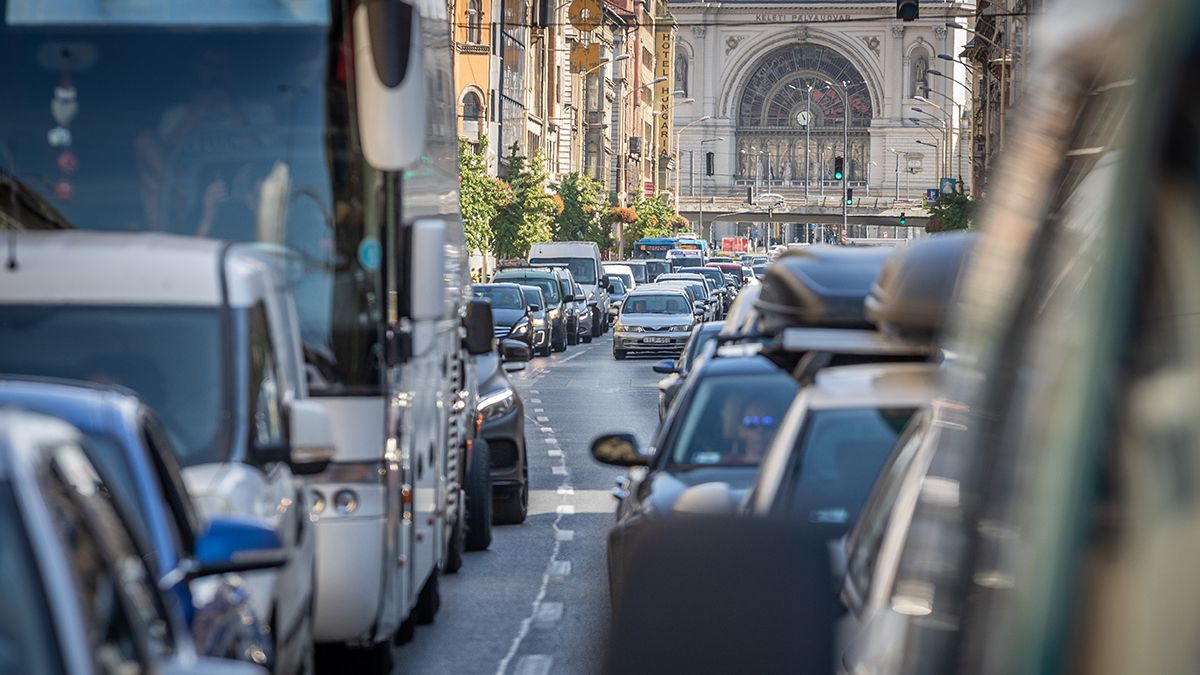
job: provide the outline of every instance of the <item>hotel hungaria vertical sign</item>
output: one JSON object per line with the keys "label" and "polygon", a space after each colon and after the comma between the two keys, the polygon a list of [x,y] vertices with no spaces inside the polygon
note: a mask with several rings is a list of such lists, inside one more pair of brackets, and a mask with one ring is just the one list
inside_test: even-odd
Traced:
{"label": "hotel hungaria vertical sign", "polygon": [[656,107],[659,112],[655,120],[655,144],[660,158],[674,157],[671,134],[673,120],[673,98],[672,93],[674,85],[673,69],[674,63],[674,27],[672,22],[661,22],[655,32],[655,77],[662,80],[655,86]]}

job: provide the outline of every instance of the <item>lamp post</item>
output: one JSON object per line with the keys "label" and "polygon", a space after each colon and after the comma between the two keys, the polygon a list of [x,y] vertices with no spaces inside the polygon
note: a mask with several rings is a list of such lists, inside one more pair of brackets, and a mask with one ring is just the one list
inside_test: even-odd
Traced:
{"label": "lamp post", "polygon": [[[680,144],[682,133],[691,126],[711,119],[711,115],[704,115],[683,126],[683,127],[676,132],[675,154],[676,172],[676,177],[675,204],[678,212],[680,201]],[[684,103],[694,102],[694,99],[685,99]]]}
{"label": "lamp post", "polygon": [[888,151],[894,154],[896,158],[895,179],[895,202],[900,202],[899,172],[900,156],[902,152],[894,148],[888,148]]}
{"label": "lamp post", "polygon": [[[703,190],[703,175],[700,179],[699,210],[699,226],[697,232],[702,239],[711,240],[711,237],[706,237],[704,231],[704,213]],[[714,137],[716,138],[701,139],[699,143],[702,150],[705,143],[725,141],[725,137]]]}
{"label": "lamp post", "polygon": [[1004,145],[1005,133],[1005,115],[1007,106],[1006,79],[1006,74],[1008,67],[1010,54],[1008,50],[993,40],[974,30],[954,21],[948,21],[944,24],[950,28],[960,29],[977,37],[998,50],[1001,55],[1001,59],[989,60],[989,63],[1000,62],[1002,66],[1000,76],[1000,99],[999,142],[1001,149]]}
{"label": "lamp post", "polygon": [[580,172],[586,175],[586,155],[585,148],[586,126],[587,123],[586,118],[588,112],[586,104],[586,88],[587,84],[586,80],[587,76],[609,64],[627,60],[631,57],[627,54],[622,54],[610,59],[607,57],[601,59],[600,62],[591,68],[581,71],[581,102],[580,147]]}
{"label": "lamp post", "polygon": [[[925,97],[914,97],[914,99],[941,111],[945,118],[943,123],[944,139],[944,170],[947,172],[953,172],[952,159],[953,138],[952,134],[955,132],[953,112],[949,111]],[[942,120],[920,108],[913,107],[913,110],[929,116],[941,122]],[[956,105],[951,98],[951,109],[955,108]]]}
{"label": "lamp post", "polygon": [[944,168],[941,142],[944,140],[944,128],[940,121],[934,118],[938,125],[932,128],[937,130],[937,133],[933,133],[930,126],[931,123],[919,118],[909,118],[909,120],[917,126],[923,129],[933,137],[938,148],[936,157],[935,170],[940,180]]}
{"label": "lamp post", "polygon": [[843,158],[846,165],[843,170],[841,199],[842,203],[843,226],[842,233],[846,233],[848,225],[847,187],[849,175],[848,128],[850,102],[848,88],[850,83],[846,81],[842,82],[840,88],[831,81],[824,80],[825,84],[839,92],[842,96],[844,113],[843,136]]}

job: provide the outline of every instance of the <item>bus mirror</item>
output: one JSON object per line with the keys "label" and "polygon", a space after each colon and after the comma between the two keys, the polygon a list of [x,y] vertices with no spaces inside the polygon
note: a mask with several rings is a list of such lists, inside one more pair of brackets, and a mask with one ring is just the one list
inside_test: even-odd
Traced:
{"label": "bus mirror", "polygon": [[414,163],[423,155],[426,138],[426,91],[423,58],[423,41],[420,15],[414,6],[399,0],[373,0],[358,5],[354,12],[354,30],[353,37],[358,120],[362,139],[361,143],[367,162],[378,170],[398,171]]}
{"label": "bus mirror", "polygon": [[411,241],[409,267],[411,273],[409,293],[410,319],[417,321],[437,321],[445,318],[446,296],[446,225],[443,221],[431,219],[419,219],[411,227]]}

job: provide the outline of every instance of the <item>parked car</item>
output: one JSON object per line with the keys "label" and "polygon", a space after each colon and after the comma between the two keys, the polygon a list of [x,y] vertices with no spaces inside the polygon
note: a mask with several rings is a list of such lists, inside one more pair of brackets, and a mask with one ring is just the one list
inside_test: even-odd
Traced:
{"label": "parked car", "polygon": [[615,321],[615,319],[619,313],[621,305],[627,292],[624,283],[620,277],[610,276],[608,292],[610,302],[608,310],[611,318]]}
{"label": "parked car", "polygon": [[535,338],[535,329],[531,313],[521,285],[516,283],[493,283],[472,285],[472,292],[475,297],[487,300],[490,306],[494,324],[494,335],[498,340],[511,339],[521,341],[533,349]]}
{"label": "parked car", "polygon": [[[623,260],[621,261],[615,261],[615,264],[628,267],[631,271],[635,284],[651,283],[653,278],[649,271],[650,265],[648,260]],[[666,266],[664,265],[664,272]]]}
{"label": "parked car", "polygon": [[[313,659],[313,600],[317,528],[312,527],[305,486],[295,478],[323,472],[333,455],[333,433],[325,410],[308,398],[295,309],[290,294],[273,267],[251,246],[167,235],[88,232],[30,232],[14,235],[21,254],[19,267],[7,271],[7,283],[0,285],[0,373],[125,385],[157,412],[178,456],[188,488],[203,517],[236,516],[259,521],[279,531],[288,559],[282,568],[246,575],[245,583],[255,615],[270,621],[277,672],[296,673]],[[326,550],[332,569],[344,553]]]}
{"label": "parked car", "polygon": [[569,242],[545,242],[532,244],[527,258],[531,265],[564,265],[570,270],[573,286],[578,283],[583,290],[580,299],[591,317],[591,337],[596,337],[607,331],[608,327],[606,282],[603,270],[599,247],[596,243],[588,241],[573,241]]}
{"label": "parked car", "polygon": [[[0,549],[4,557],[4,572],[0,577],[0,590],[13,618],[0,631],[6,645],[0,658],[0,670],[7,673],[110,673],[141,672],[228,675],[248,675],[266,672],[257,665],[197,656],[179,608],[159,591],[160,579],[146,563],[147,549],[142,548],[117,497],[120,488],[108,481],[84,449],[87,442],[80,432],[61,420],[7,406],[0,409]],[[271,529],[241,521],[217,521],[197,542],[195,563],[179,573],[183,579],[230,570],[262,569],[283,564],[287,556],[278,537]]]}
{"label": "parked car", "polygon": [[584,315],[588,313],[586,307],[581,307],[575,292],[576,284],[570,270],[565,266],[554,266],[560,276],[561,292],[566,308],[567,345],[577,345],[580,340],[580,325],[583,321]]}
{"label": "parked car", "polygon": [[499,283],[503,282],[537,286],[542,292],[548,308],[548,318],[551,329],[551,350],[560,352],[566,350],[571,332],[575,327],[573,318],[574,310],[571,301],[564,299],[563,288],[564,278],[557,269],[545,267],[517,267],[502,269],[493,276],[492,283]]}
{"label": "parked car", "polygon": [[501,352],[476,356],[479,395],[477,411],[481,418],[480,436],[487,442],[490,458],[490,469],[493,499],[492,520],[496,525],[524,523],[528,510],[529,485],[523,403],[507,374],[507,369],[516,367],[520,360],[505,360]]}
{"label": "parked car", "polygon": [[653,365],[654,372],[667,375],[658,383],[659,397],[659,420],[663,420],[690,373],[704,352],[705,348],[720,333],[723,323],[719,321],[696,324],[678,359],[666,359]]}
{"label": "parked car", "polygon": [[[594,330],[593,329],[593,314],[587,304],[582,287],[576,283],[574,287],[574,292],[576,312],[578,328],[578,337],[580,341],[587,343],[592,342]],[[607,286],[604,293],[607,299]],[[607,318],[607,310],[605,314]]]}
{"label": "parked car", "polygon": [[531,317],[530,321],[533,328],[533,342],[532,346],[535,354],[542,356],[549,356],[551,352],[551,333],[549,315],[547,304],[541,289],[535,286],[522,285],[521,289]]}
{"label": "parked car", "polygon": [[639,354],[680,353],[689,335],[695,319],[692,297],[683,289],[649,285],[627,295],[614,328],[613,345],[613,355],[616,360],[622,360],[629,354]]}
{"label": "parked car", "polygon": [[604,268],[605,273],[610,279],[614,276],[619,277],[623,281],[626,288],[632,290],[636,288],[637,284],[632,267],[624,264],[614,263],[605,263]]}
{"label": "parked car", "polygon": [[[116,488],[114,497],[120,502],[130,531],[141,550],[146,564],[171,604],[179,609],[199,654],[211,657],[243,660],[270,667],[273,662],[266,618],[257,617],[248,602],[240,577],[207,576],[180,572],[194,568],[201,539],[209,529],[221,530],[229,525],[221,517],[208,524],[200,519],[184,484],[171,441],[152,412],[127,390],[63,381],[23,379],[0,379],[0,408],[12,407],[53,417],[72,425],[85,439],[83,447],[106,483]],[[193,592],[193,585],[205,585]]]}
{"label": "parked car", "polygon": [[592,457],[605,464],[632,468],[628,474],[619,477],[613,493],[617,500],[616,521],[608,536],[608,556],[610,591],[614,600],[619,597],[629,543],[647,520],[671,514],[675,501],[689,486],[719,481],[740,490],[751,486],[760,457],[764,455],[798,387],[794,379],[762,356],[719,357],[705,362],[704,367],[694,372],[648,448],[642,450],[633,434],[617,433],[598,436],[591,445]]}

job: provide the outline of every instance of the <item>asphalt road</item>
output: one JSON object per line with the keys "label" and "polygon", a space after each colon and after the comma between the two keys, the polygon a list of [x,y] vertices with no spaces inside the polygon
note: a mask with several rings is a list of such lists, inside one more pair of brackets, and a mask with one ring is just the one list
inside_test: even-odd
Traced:
{"label": "asphalt road", "polygon": [[525,406],[531,488],[529,518],[523,525],[496,527],[489,551],[468,554],[461,572],[441,579],[442,607],[434,625],[418,627],[415,640],[395,652],[396,673],[453,673],[526,675],[592,673],[600,669],[609,611],[604,537],[613,519],[614,503],[610,493],[619,469],[598,464],[587,453],[591,438],[607,431],[631,431],[645,444],[657,427],[657,375],[650,368],[654,360],[633,359],[617,362],[611,355],[611,333],[553,356],[535,359],[525,371],[512,377]]}

